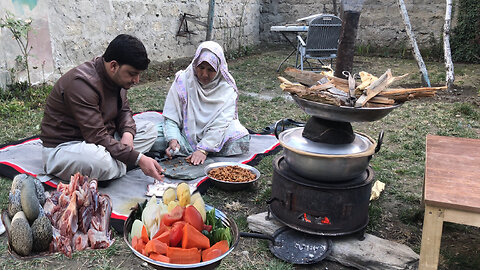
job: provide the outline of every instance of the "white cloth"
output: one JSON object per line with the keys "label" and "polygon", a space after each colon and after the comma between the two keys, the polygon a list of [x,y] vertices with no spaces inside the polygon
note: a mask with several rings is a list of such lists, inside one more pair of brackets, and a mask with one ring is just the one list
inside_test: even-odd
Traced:
{"label": "white cloth", "polygon": [[[69,141],[52,148],[43,147],[42,152],[42,158],[44,166],[44,174],[53,175],[67,182],[70,180],[70,176],[78,172],[83,175],[87,175],[100,181],[115,179],[124,176],[127,171],[127,166],[123,163],[113,158],[104,146],[94,144],[83,141]],[[134,149],[142,153],[148,152],[154,143],[156,138],[157,132],[155,124],[149,121],[143,121],[136,121],[137,131],[133,141]],[[119,134],[116,134],[116,138],[120,140]]]}
{"label": "white cloth", "polygon": [[[163,113],[164,117],[169,118],[177,124],[191,146],[194,150],[201,149],[210,152],[219,152],[225,143],[248,135],[247,129],[241,125],[238,120],[237,107],[238,94],[236,85],[233,78],[228,71],[228,67],[224,55],[223,50],[219,44],[212,41],[208,41],[200,44],[190,65],[184,70],[177,72],[175,80],[171,87],[166,99]],[[212,82],[202,86],[197,79],[195,75],[195,67],[200,64],[199,59],[207,62],[211,65],[219,64],[213,68],[218,72]],[[213,53],[217,58],[217,62],[215,59],[207,60],[212,54],[203,54],[204,51]],[[174,139],[166,137],[167,141]]]}

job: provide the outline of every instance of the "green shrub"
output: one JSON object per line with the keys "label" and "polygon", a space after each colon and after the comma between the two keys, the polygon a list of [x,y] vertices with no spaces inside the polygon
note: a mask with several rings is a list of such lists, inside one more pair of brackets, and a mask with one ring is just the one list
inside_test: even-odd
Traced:
{"label": "green shrub", "polygon": [[457,26],[453,29],[451,43],[453,61],[473,63],[480,63],[480,31],[479,33],[480,25],[480,1],[476,0],[459,0],[458,5],[458,19]]}

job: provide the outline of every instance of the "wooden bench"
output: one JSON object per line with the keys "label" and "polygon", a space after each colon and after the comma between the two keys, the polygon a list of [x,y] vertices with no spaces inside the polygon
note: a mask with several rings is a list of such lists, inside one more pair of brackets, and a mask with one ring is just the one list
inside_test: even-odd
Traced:
{"label": "wooden bench", "polygon": [[427,135],[426,142],[426,157],[424,187],[423,193],[424,197],[425,209],[420,256],[419,269],[437,269],[438,265],[443,221],[480,227],[480,140],[476,139],[461,138]]}

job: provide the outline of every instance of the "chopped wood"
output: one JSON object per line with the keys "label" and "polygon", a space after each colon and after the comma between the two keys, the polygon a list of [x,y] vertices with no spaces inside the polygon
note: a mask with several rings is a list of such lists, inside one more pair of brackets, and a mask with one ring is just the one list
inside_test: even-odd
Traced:
{"label": "chopped wood", "polygon": [[297,81],[308,86],[312,86],[317,84],[318,81],[325,77],[324,75],[310,71],[304,71],[291,67],[287,67],[284,72],[288,75],[292,77]]}
{"label": "chopped wood", "polygon": [[379,78],[369,73],[362,71],[360,73],[359,71],[360,78],[362,82],[362,83],[356,87],[356,90],[360,90],[362,91],[372,83]]}
{"label": "chopped wood", "polygon": [[364,107],[367,108],[381,108],[394,106],[391,104],[384,104],[374,103],[369,101],[369,103],[368,101]]}
{"label": "chopped wood", "polygon": [[360,107],[364,106],[366,102],[384,90],[389,86],[395,81],[403,78],[409,75],[405,74],[397,77],[393,77],[389,68],[380,78],[376,80],[366,88],[366,90],[363,95],[359,98],[355,104],[355,107]]}
{"label": "chopped wood", "polygon": [[395,104],[395,99],[384,97],[378,95],[367,101],[371,103],[386,104]]}

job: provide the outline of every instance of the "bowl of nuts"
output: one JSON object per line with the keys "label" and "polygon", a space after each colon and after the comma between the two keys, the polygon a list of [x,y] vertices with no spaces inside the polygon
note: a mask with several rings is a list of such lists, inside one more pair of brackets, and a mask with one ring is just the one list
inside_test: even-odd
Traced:
{"label": "bowl of nuts", "polygon": [[205,167],[205,174],[210,178],[212,183],[219,188],[229,191],[236,191],[252,187],[257,180],[260,176],[260,172],[255,168],[251,166],[245,164],[234,162],[216,162],[209,165]]}

